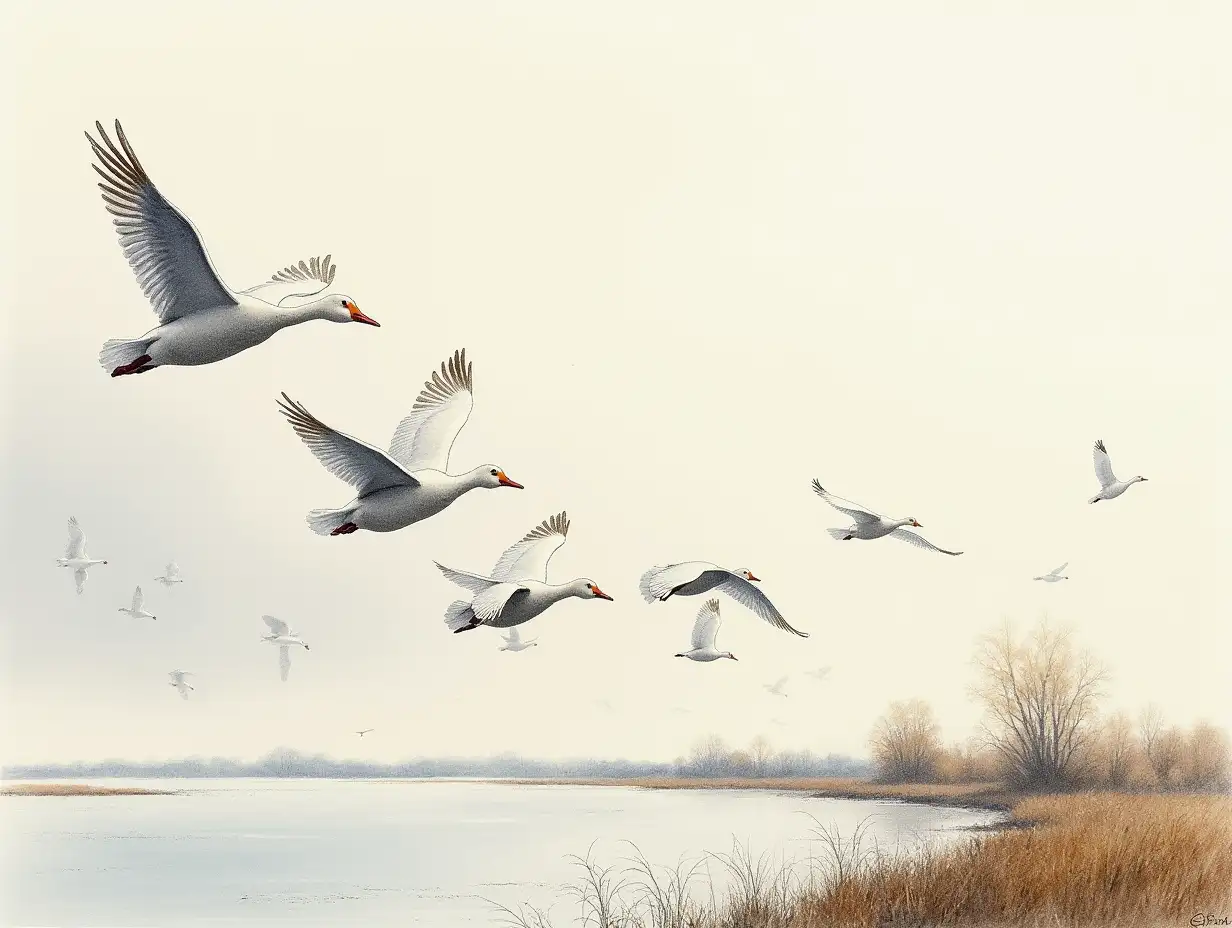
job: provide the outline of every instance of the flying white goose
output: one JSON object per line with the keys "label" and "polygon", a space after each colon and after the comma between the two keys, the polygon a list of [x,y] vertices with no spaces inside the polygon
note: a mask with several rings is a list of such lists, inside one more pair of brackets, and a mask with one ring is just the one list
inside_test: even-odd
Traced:
{"label": "flying white goose", "polygon": [[889,536],[922,548],[953,556],[962,555],[962,551],[952,551],[935,546],[919,535],[907,530],[905,526],[922,527],[915,518],[891,519],[833,495],[824,489],[818,480],[814,478],[812,485],[814,492],[834,508],[854,519],[854,524],[845,529],[831,528],[827,530],[832,537],[841,540],[861,539],[868,540]]}
{"label": "flying white goose", "polygon": [[309,647],[296,632],[292,631],[285,621],[263,614],[262,618],[273,634],[263,636],[262,640],[278,646],[279,650],[279,663],[281,680],[285,682],[288,678],[290,666],[290,646],[297,646],[309,651]]}
{"label": "flying white goose", "polygon": [[397,427],[388,453],[329,427],[283,393],[279,406],[294,430],[328,471],[357,488],[358,496],[341,509],[315,509],[306,516],[311,529],[318,534],[343,535],[362,529],[379,532],[395,531],[439,513],[472,488],[522,487],[496,465],[485,465],[458,476],[447,473],[450,449],[468,418],[473,405],[471,365],[466,362],[464,351],[458,351],[426,382],[410,413]]}
{"label": "flying white goose", "polygon": [[133,595],[131,607],[119,607],[118,611],[125,613],[134,618],[147,618],[155,620],[158,617],[143,609],[144,597],[141,587],[137,586]]}
{"label": "flying white goose", "polygon": [[511,627],[507,636],[503,637],[504,645],[497,650],[516,652],[522,651],[537,645],[537,639],[522,641],[518,627]]}
{"label": "flying white goose", "polygon": [[760,580],[745,568],[733,571],[707,562],[693,561],[652,568],[643,574],[640,581],[640,590],[646,602],[665,601],[673,595],[699,595],[714,590],[724,593],[775,627],[802,637],[808,637],[807,633],[798,631],[789,624],[764,594],[751,583]]}
{"label": "flying white goose", "polygon": [[189,672],[175,670],[168,673],[171,680],[169,685],[175,687],[182,699],[188,700],[188,691],[195,689],[185,681],[185,677],[193,675]]}
{"label": "flying white goose", "polygon": [[362,739],[365,734],[374,731],[374,729],[370,729],[360,730],[355,733]]}
{"label": "flying white goose", "polygon": [[332,283],[335,271],[328,256],[282,269],[266,282],[244,291],[232,291],[219,277],[198,232],[187,217],[162,196],[141,165],[117,120],[115,124],[118,148],[96,121],[101,144],[85,132],[98,164],[92,165],[103,181],[99,185],[107,211],[112,214],[122,250],[161,323],[138,339],[108,339],[99,356],[100,364],[114,376],[143,373],[163,365],[200,365],[219,361],[264,342],[280,329],[313,319],[379,325],[360,311],[348,296],[329,295],[297,305],[286,305],[286,301],[317,296]]}
{"label": "flying white goose", "polygon": [[1063,576],[1061,572],[1068,566],[1068,562],[1065,563],[1046,574],[1041,576],[1037,576],[1033,578],[1034,580],[1047,582],[1051,583],[1069,579],[1068,576]]}
{"label": "flying white goose", "polygon": [[720,651],[715,647],[718,630],[721,623],[719,601],[715,599],[708,599],[697,614],[692,632],[690,651],[675,654],[674,657],[684,657],[694,661],[709,662],[724,658],[738,660],[730,651]]}
{"label": "flying white goose", "polygon": [[156,581],[162,584],[165,588],[170,588],[175,585],[183,582],[178,565],[174,561],[169,563],[166,567],[163,575],[155,578]]}
{"label": "flying white goose", "polygon": [[484,625],[507,629],[528,622],[556,603],[571,597],[613,600],[592,581],[583,577],[558,586],[547,583],[547,568],[551,557],[565,542],[570,523],[564,511],[542,522],[504,552],[488,577],[436,565],[448,579],[475,594],[471,602],[455,601],[446,609],[445,622],[452,632],[457,633]]}
{"label": "flying white goose", "polygon": [[1110,500],[1121,495],[1134,483],[1147,481],[1147,477],[1139,476],[1133,477],[1126,481],[1119,481],[1113,472],[1109,456],[1103,441],[1099,440],[1094,444],[1093,457],[1095,472],[1101,486],[1099,492],[1089,499],[1088,503],[1093,504],[1103,500]]}
{"label": "flying white goose", "polygon": [[810,676],[820,682],[825,680],[828,676],[831,670],[831,666],[826,666],[819,668],[805,671],[806,675]]}
{"label": "flying white goose", "polygon": [[68,524],[69,540],[64,557],[57,559],[57,566],[70,568],[73,572],[77,594],[83,593],[89,567],[97,565],[107,565],[107,560],[89,558],[86,553],[86,541],[84,533],[75,517],[70,517]]}
{"label": "flying white goose", "polygon": [[780,678],[773,684],[763,684],[763,687],[773,695],[787,697],[785,689],[788,678],[785,676]]}

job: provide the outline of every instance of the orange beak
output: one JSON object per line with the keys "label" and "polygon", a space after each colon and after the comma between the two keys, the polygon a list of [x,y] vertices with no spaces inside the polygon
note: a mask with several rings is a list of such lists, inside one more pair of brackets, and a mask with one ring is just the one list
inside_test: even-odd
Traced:
{"label": "orange beak", "polygon": [[347,303],[350,314],[351,320],[376,327],[380,327],[379,323],[366,315],[353,303]]}
{"label": "orange beak", "polygon": [[498,474],[498,481],[500,485],[520,489],[524,489],[524,486],[508,478],[503,471]]}
{"label": "orange beak", "polygon": [[757,581],[760,582],[760,578],[757,577],[750,572],[749,573],[749,580],[753,581]]}
{"label": "orange beak", "polygon": [[613,598],[599,589],[596,584],[593,588],[593,593],[595,597],[601,598],[609,601],[613,601]]}
{"label": "orange beak", "polygon": [[914,521],[912,523],[913,527],[922,527],[922,524],[917,521],[912,520]]}

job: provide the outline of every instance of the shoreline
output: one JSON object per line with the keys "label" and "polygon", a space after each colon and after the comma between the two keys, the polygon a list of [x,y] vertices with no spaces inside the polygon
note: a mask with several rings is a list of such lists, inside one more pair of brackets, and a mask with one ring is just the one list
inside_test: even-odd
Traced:
{"label": "shoreline", "polygon": [[0,787],[0,796],[57,796],[61,797],[82,796],[123,796],[146,795],[176,795],[180,791],[155,789],[139,787],[112,787],[82,783],[43,782],[31,783],[17,783],[9,782]]}

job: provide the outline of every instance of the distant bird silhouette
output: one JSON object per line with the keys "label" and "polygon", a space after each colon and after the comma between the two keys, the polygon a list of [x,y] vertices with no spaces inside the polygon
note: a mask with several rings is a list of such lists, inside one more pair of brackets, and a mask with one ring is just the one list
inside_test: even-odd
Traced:
{"label": "distant bird silhouette", "polygon": [[185,677],[193,675],[189,672],[175,670],[168,673],[171,681],[168,685],[175,687],[182,699],[187,700],[189,691],[195,689],[185,681]]}
{"label": "distant bird silhouette", "polygon": [[262,640],[279,646],[279,664],[281,681],[287,682],[290,666],[290,646],[297,646],[309,651],[309,647],[298,634],[292,631],[286,622],[268,615],[263,615],[262,619],[271,631],[271,635],[263,636]]}
{"label": "distant bird silhouette", "polygon": [[157,616],[150,613],[143,608],[144,604],[144,596],[141,587],[137,586],[133,595],[131,603],[131,607],[119,607],[118,611],[125,613],[134,618],[148,618],[156,621]]}
{"label": "distant bird silhouette", "polygon": [[914,517],[891,519],[860,505],[836,496],[823,488],[818,479],[813,479],[812,484],[813,491],[835,509],[854,519],[854,524],[844,529],[834,528],[827,529],[828,533],[836,539],[845,541],[854,539],[869,540],[885,537],[891,537],[922,548],[953,556],[960,555],[964,552],[944,549],[934,545],[918,534],[907,530],[905,526],[922,527]]}
{"label": "distant bird silhouette", "polygon": [[175,585],[183,582],[178,565],[174,561],[169,563],[166,567],[163,575],[155,578],[156,581],[162,584],[165,588],[170,588]]}
{"label": "distant bird silhouette", "polygon": [[64,557],[57,560],[57,566],[69,568],[73,571],[77,593],[82,595],[89,567],[97,565],[107,565],[107,560],[89,558],[86,553],[86,541],[84,533],[76,517],[70,517],[68,524],[69,540]]}
{"label": "distant bird silhouette", "polygon": [[764,688],[773,695],[785,697],[787,696],[785,689],[788,677],[782,677],[773,684],[763,684]]}
{"label": "distant bird silhouette", "polygon": [[1070,579],[1060,573],[1068,566],[1068,562],[1066,562],[1045,575],[1033,577],[1034,580],[1051,583]]}
{"label": "distant bird silhouette", "polygon": [[692,632],[691,649],[674,655],[676,657],[684,657],[694,661],[710,662],[724,658],[738,660],[730,651],[718,651],[715,645],[720,622],[720,602],[716,599],[710,599],[705,602],[697,614]]}
{"label": "distant bird silhouette", "polygon": [[760,580],[747,569],[729,570],[708,562],[692,561],[651,568],[642,575],[639,586],[645,602],[665,601],[674,595],[686,596],[703,594],[712,591],[724,593],[774,627],[802,637],[808,637],[807,633],[801,632],[791,626],[764,593],[752,584]]}
{"label": "distant bird silhouette", "polygon": [[525,641],[521,640],[520,632],[517,627],[510,627],[508,635],[502,638],[504,644],[497,650],[504,651],[518,652],[536,646],[537,639],[532,639]]}
{"label": "distant bird silhouette", "polygon": [[374,731],[374,729],[368,729],[362,730],[355,732],[361,739],[367,733]]}
{"label": "distant bird silhouette", "polygon": [[820,668],[805,671],[806,675],[810,676],[819,681],[824,681],[828,676],[831,670],[831,666],[825,666]]}

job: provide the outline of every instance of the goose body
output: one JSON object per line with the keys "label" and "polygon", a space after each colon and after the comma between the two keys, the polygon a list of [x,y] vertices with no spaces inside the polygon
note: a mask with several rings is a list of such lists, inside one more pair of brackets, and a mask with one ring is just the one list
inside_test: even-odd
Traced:
{"label": "goose body", "polygon": [[773,626],[801,637],[808,637],[807,633],[801,632],[791,626],[764,593],[752,584],[759,579],[746,569],[730,570],[708,562],[690,561],[650,569],[643,574],[640,581],[640,590],[646,602],[665,601],[675,595],[685,596],[700,595],[714,591],[726,594]]}
{"label": "goose body", "polygon": [[1065,563],[1044,575],[1033,577],[1034,580],[1051,583],[1069,579],[1069,577],[1062,575],[1062,571],[1068,566],[1068,562]]}
{"label": "goose body", "polygon": [[891,537],[925,549],[953,556],[962,555],[962,551],[952,551],[938,547],[916,533],[908,530],[907,526],[922,527],[914,517],[892,519],[836,496],[824,489],[818,480],[814,478],[812,485],[813,491],[831,506],[854,520],[853,524],[845,528],[831,528],[826,531],[837,540],[872,540],[884,537]]}
{"label": "goose body", "polygon": [[373,729],[366,729],[364,730],[360,730],[355,733],[362,739],[364,735],[375,730]]}
{"label": "goose body", "polygon": [[721,622],[719,600],[713,598],[706,601],[696,616],[692,634],[690,651],[676,653],[675,657],[684,657],[694,661],[711,662],[724,658],[738,660],[730,651],[719,651],[716,646],[717,635]]}
{"label": "goose body", "polygon": [[89,558],[86,552],[86,541],[84,533],[76,517],[70,517],[68,524],[69,540],[64,557],[57,559],[57,566],[68,568],[73,571],[76,592],[81,595],[84,591],[84,585],[88,575],[88,569],[93,566],[107,564],[108,560]]}
{"label": "goose body", "polygon": [[454,634],[484,625],[499,628],[512,628],[530,621],[558,602],[571,598],[612,600],[592,581],[583,577],[560,585],[547,583],[547,568],[552,555],[564,544],[570,524],[564,511],[538,525],[504,552],[488,577],[437,565],[447,579],[470,591],[473,595],[471,601],[455,601],[446,610],[445,623]]}
{"label": "goose body", "polygon": [[291,630],[285,621],[263,614],[262,619],[270,630],[271,634],[263,636],[262,640],[278,647],[279,651],[279,659],[280,677],[283,682],[287,682],[290,666],[290,648],[299,647],[309,651],[309,647],[298,634]]}
{"label": "goose body", "polygon": [[388,453],[328,426],[283,392],[279,407],[297,435],[327,470],[356,488],[358,496],[342,508],[312,510],[306,518],[312,530],[321,535],[345,535],[360,530],[392,532],[438,514],[471,489],[507,487],[522,489],[496,465],[484,465],[458,475],[448,473],[449,453],[473,406],[471,365],[467,364],[464,351],[458,351],[426,382],[409,415],[397,427]]}
{"label": "goose body", "polygon": [[194,689],[191,685],[186,682],[185,677],[193,675],[189,672],[177,670],[168,673],[171,681],[168,685],[176,688],[182,699],[188,700],[188,692]]}
{"label": "goose body", "polygon": [[156,620],[157,616],[149,612],[144,609],[144,596],[141,587],[137,586],[133,595],[130,607],[119,607],[118,611],[125,613],[134,618],[145,618]]}
{"label": "goose body", "polygon": [[137,339],[113,339],[105,342],[98,361],[113,377],[146,372],[162,365],[194,366],[218,362],[264,342],[283,328],[312,320],[361,323],[377,326],[348,296],[331,295],[315,298],[333,282],[334,268],[328,257],[285,267],[264,283],[243,291],[233,291],[219,277],[200,236],[190,220],[162,195],[141,165],[118,120],[114,123],[118,146],[96,121],[100,141],[85,133],[97,162],[94,167],[107,211],[112,214],[122,250],[161,323]]}
{"label": "goose body", "polygon": [[788,677],[782,677],[773,684],[763,684],[763,686],[771,695],[787,697],[786,688]]}
{"label": "goose body", "polygon": [[174,562],[170,562],[166,567],[163,575],[154,579],[168,589],[183,582],[178,565]]}
{"label": "goose body", "polygon": [[1109,456],[1103,441],[1099,440],[1095,444],[1093,450],[1093,460],[1095,472],[1100,485],[1100,490],[1088,500],[1089,505],[1104,500],[1110,500],[1120,496],[1133,484],[1148,481],[1144,476],[1136,476],[1124,481],[1118,480],[1113,471]]}

